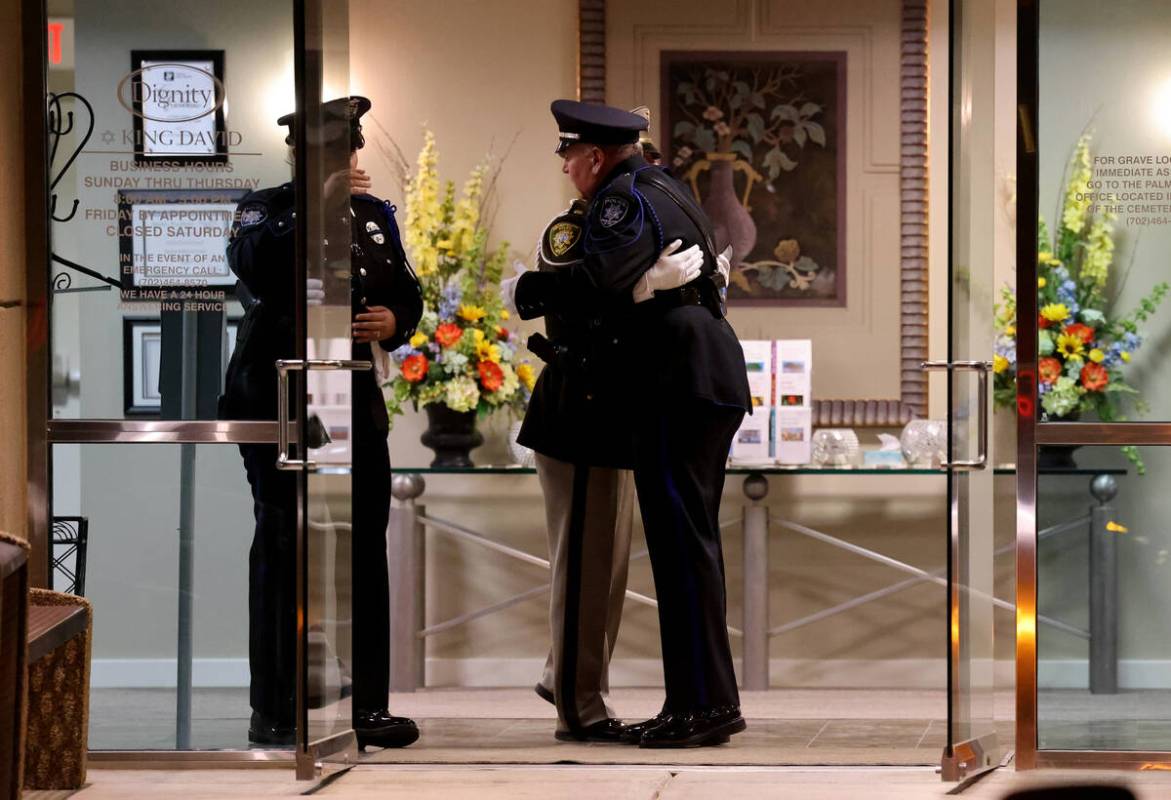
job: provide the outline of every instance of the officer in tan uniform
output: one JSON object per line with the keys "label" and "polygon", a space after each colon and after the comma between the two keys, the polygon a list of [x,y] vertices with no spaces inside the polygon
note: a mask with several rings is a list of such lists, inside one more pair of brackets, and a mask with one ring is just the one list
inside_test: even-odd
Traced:
{"label": "officer in tan uniform", "polygon": [[[550,108],[558,123],[563,169],[589,203],[585,213],[581,260],[556,271],[525,273],[501,289],[524,319],[574,312],[586,316],[586,341],[571,363],[582,364],[587,397],[600,404],[616,403],[622,408],[606,422],[619,420],[632,439],[634,476],[655,579],[666,695],[661,715],[623,730],[621,738],[648,748],[719,745],[744,729],[727,630],[724,565],[718,520],[728,449],[744,414],[751,408],[742,348],[724,313],[722,295],[728,258],[715,250],[711,224],[686,187],[646,160],[636,142],[649,125],[644,117],[612,107],[559,99]],[[678,283],[660,266],[682,241],[701,248],[701,271]],[[576,419],[564,418],[563,424],[577,429]],[[576,469],[574,487],[584,481]]]}
{"label": "officer in tan uniform", "polygon": [[[546,362],[535,388],[517,441],[536,451],[536,465],[545,500],[552,579],[550,614],[552,646],[536,693],[558,707],[557,740],[621,742],[622,726],[604,700],[608,689],[608,665],[618,633],[627,582],[634,494],[630,432],[623,422],[630,416],[611,399],[595,397],[582,364],[588,333],[586,316],[571,308],[545,316],[546,333],[531,336],[528,347]],[[581,263],[586,201],[579,198],[546,226],[537,247],[537,269],[548,273]],[[676,274],[678,286],[697,276],[703,258],[697,247],[679,254],[677,245],[665,249],[657,270]]]}

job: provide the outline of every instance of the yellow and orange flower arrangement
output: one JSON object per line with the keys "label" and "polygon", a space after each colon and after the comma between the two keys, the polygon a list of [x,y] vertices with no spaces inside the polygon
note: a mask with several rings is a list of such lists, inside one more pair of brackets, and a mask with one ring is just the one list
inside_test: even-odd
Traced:
{"label": "yellow and orange flower arrangement", "polygon": [[475,411],[481,417],[503,408],[522,414],[537,378],[531,363],[520,359],[510,331],[501,324],[510,318],[499,299],[499,284],[509,254],[507,241],[490,251],[483,207],[488,202],[485,187],[492,184],[493,159],[487,158],[473,169],[457,201],[452,181],[441,192],[434,134],[428,131],[414,171],[406,186],[405,245],[420,282],[424,299],[424,313],[413,338],[392,354],[400,372],[389,382],[391,391],[387,403],[392,418],[403,411],[403,403],[410,400],[416,408],[438,403],[458,412]]}

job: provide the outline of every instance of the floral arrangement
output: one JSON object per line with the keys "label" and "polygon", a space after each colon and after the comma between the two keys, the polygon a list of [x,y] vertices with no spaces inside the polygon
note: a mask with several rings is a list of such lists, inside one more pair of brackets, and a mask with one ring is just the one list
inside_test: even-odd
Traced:
{"label": "floral arrangement", "polygon": [[[1169,290],[1168,283],[1160,282],[1131,312],[1120,316],[1111,313],[1106,292],[1115,256],[1114,215],[1097,210],[1090,202],[1091,163],[1089,134],[1081,136],[1072,156],[1062,201],[1060,225],[1052,238],[1043,220],[1038,223],[1038,389],[1043,421],[1075,420],[1083,413],[1092,413],[1103,422],[1125,421],[1128,405],[1141,414],[1147,409],[1138,391],[1125,380],[1125,369],[1143,343],[1140,328],[1155,312]],[[993,366],[995,403],[1002,407],[1016,406],[1016,299],[1012,289],[1004,286],[995,314],[996,339]],[[1136,449],[1129,447],[1123,450],[1141,474],[1145,471]],[[1129,269],[1121,277],[1115,293],[1124,285]]]}
{"label": "floral arrangement", "polygon": [[503,408],[521,414],[529,399],[536,377],[531,363],[518,359],[513,334],[501,324],[510,318],[499,297],[499,286],[510,248],[505,241],[492,251],[487,245],[490,227],[485,215],[500,164],[489,155],[472,170],[457,200],[453,181],[441,185],[438,169],[439,155],[433,133],[427,130],[413,176],[406,174],[404,243],[422,288],[424,312],[413,338],[391,354],[399,372],[387,383],[391,391],[386,404],[392,417],[403,412],[403,403],[409,399],[416,409],[437,403],[457,412],[476,411],[480,418]]}

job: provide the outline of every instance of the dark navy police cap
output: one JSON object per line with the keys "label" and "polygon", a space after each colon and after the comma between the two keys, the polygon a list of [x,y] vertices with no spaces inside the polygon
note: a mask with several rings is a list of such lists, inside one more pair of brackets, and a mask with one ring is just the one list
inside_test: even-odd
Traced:
{"label": "dark navy police cap", "polygon": [[[371,107],[371,102],[368,98],[357,95],[330,100],[323,104],[322,123],[319,130],[311,130],[310,134],[321,140],[313,144],[331,144],[343,139],[348,135],[352,149],[361,149],[364,145],[364,138],[361,132],[362,127],[359,120]],[[294,127],[296,112],[282,115],[277,121],[277,125],[288,126],[289,131],[284,142],[290,145],[294,144]]]}
{"label": "dark navy police cap", "polygon": [[639,142],[639,133],[648,129],[648,121],[644,117],[619,108],[599,104],[560,99],[552,103],[551,110],[559,128],[560,141],[555,152],[560,154],[571,145],[578,143],[598,145],[610,145],[633,144]]}

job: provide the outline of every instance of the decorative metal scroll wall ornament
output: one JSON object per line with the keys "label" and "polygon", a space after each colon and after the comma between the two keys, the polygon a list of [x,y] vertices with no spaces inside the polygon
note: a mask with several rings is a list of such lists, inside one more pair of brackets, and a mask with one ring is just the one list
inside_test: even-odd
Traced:
{"label": "decorative metal scroll wall ornament", "polygon": [[64,217],[57,216],[57,195],[54,190],[60,181],[68,172],[91,137],[94,127],[94,114],[91,104],[82,96],[74,92],[67,92],[60,95],[50,93],[48,106],[49,152],[50,168],[55,163],[59,145],[62,137],[72,132],[75,126],[74,111],[65,111],[63,120],[61,101],[65,98],[74,98],[85,108],[88,118],[86,131],[60,169],[50,183],[50,213],[53,220],[59,222],[69,222],[75,215],[80,202],[75,198],[69,213]]}
{"label": "decorative metal scroll wall ornament", "polygon": [[[80,201],[75,198],[69,211],[65,216],[57,216],[58,196],[55,189],[72,167],[92,136],[95,118],[92,106],[84,97],[74,91],[60,94],[50,93],[48,97],[47,119],[49,140],[50,192],[50,216],[52,221],[63,223],[69,222],[75,217]],[[120,281],[108,277],[96,270],[82,265],[51,252],[51,259],[59,264],[103,282],[108,286],[80,288],[72,288],[72,276],[62,271],[53,277],[52,286],[55,293],[78,291],[108,290],[112,287],[120,287]],[[53,173],[62,137],[81,129],[75,116],[75,111],[63,109],[61,102],[66,99],[72,99],[82,106],[86,114],[85,132],[79,136],[76,144],[57,171]]]}

